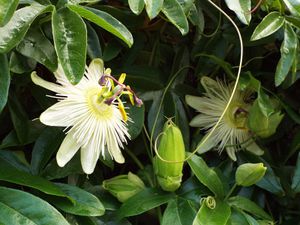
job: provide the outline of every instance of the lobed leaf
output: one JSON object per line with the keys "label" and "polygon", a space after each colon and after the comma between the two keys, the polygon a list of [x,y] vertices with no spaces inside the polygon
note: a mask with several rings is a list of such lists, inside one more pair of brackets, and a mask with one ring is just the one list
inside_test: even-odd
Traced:
{"label": "lobed leaf", "polygon": [[151,20],[157,16],[162,9],[164,1],[165,0],[144,0],[145,4],[146,11],[148,15],[148,16],[150,19]]}
{"label": "lobed leaf", "polygon": [[142,11],[144,8],[145,4],[144,0],[128,0],[129,8],[130,6],[131,11],[137,15],[139,15]]}
{"label": "lobed leaf", "polygon": [[133,196],[123,203],[118,212],[119,216],[123,218],[124,217],[132,216],[141,214],[142,213],[157,207],[168,202],[169,201],[173,198],[174,198],[174,194],[170,193],[163,192],[157,189],[149,188],[147,188]]}
{"label": "lobed leaf", "polygon": [[253,215],[262,219],[271,220],[272,218],[261,208],[254,202],[242,196],[235,196],[228,199],[228,203],[231,207],[235,207],[239,209],[247,212],[252,214]]}
{"label": "lobed leaf", "polygon": [[10,84],[10,73],[8,63],[7,56],[3,54],[0,54],[0,114],[7,102],[8,97],[8,93]]}
{"label": "lobed leaf", "polygon": [[263,18],[263,19],[257,26],[254,31],[251,37],[252,42],[253,41],[258,40],[262,38],[266,37],[274,33],[283,26],[284,22],[284,17],[281,16],[279,12],[272,12]]}
{"label": "lobed leaf", "polygon": [[53,10],[53,6],[51,5],[43,6],[45,5],[36,4],[36,3],[29,6],[25,7],[24,7],[16,11],[11,19],[5,26],[1,27],[0,28],[0,53],[4,53],[9,51],[14,47],[22,40],[30,26],[37,16],[44,13],[49,12]]}
{"label": "lobed leaf", "polygon": [[54,11],[52,15],[52,28],[53,32],[54,44],[59,61],[63,69],[66,76],[72,84],[76,84],[80,81],[83,76],[85,69],[86,58],[87,42],[87,32],[85,24],[81,17],[74,12],[67,8],[62,8],[57,11]]}
{"label": "lobed leaf", "polygon": [[298,38],[291,25],[287,24],[285,25],[284,34],[284,39],[280,49],[281,55],[281,57],[278,64],[276,68],[275,77],[275,85],[278,86],[285,80],[291,68],[293,63],[295,60],[297,56]]}
{"label": "lobed leaf", "polygon": [[214,208],[209,208],[204,201],[201,206],[201,207],[196,216],[193,222],[193,225],[226,225],[228,220],[229,220],[231,214],[231,210],[228,204],[227,203],[220,200],[216,199],[216,204]]}
{"label": "lobed leaf", "polygon": [[10,188],[0,187],[0,224],[7,225],[69,225],[65,218],[53,207],[48,203],[41,199],[31,194],[22,191],[16,190]]}
{"label": "lobed leaf", "polygon": [[62,183],[56,183],[56,184],[59,188],[61,190],[66,194],[69,196],[74,200],[74,204],[66,199],[55,199],[51,201],[56,206],[66,212],[71,214],[83,216],[101,216],[104,214],[105,210],[104,206],[102,204],[98,198],[92,194],[78,187]]}
{"label": "lobed leaf", "polygon": [[188,160],[188,163],[191,168],[193,172],[201,183],[202,183],[210,189],[217,197],[222,198],[224,195],[224,190],[222,182],[215,171],[213,169],[209,168],[205,162],[201,157],[194,155]]}
{"label": "lobed leaf", "polygon": [[166,17],[170,20],[170,22],[176,26],[181,33],[183,35],[187,34],[189,30],[189,27],[188,22],[182,7],[181,6],[177,1],[178,0],[164,0],[163,4],[162,11]]}
{"label": "lobed leaf", "polygon": [[228,8],[235,12],[237,16],[241,22],[247,25],[250,23],[251,19],[251,0],[225,0],[226,4],[227,4]]}
{"label": "lobed leaf", "polygon": [[300,2],[297,0],[283,0],[284,3],[291,13],[296,16],[300,16]]}
{"label": "lobed leaf", "polygon": [[0,27],[3,26],[8,23],[8,22],[11,18],[17,7],[19,2],[19,0],[0,0]]}
{"label": "lobed leaf", "polygon": [[69,198],[68,201],[73,200],[65,194],[62,190],[49,181],[41,177],[29,174],[29,173],[16,169],[16,168],[1,158],[0,159],[0,171],[5,171],[5,173],[0,173],[0,180],[21,185],[22,185],[36,189],[41,191],[47,194],[55,196],[65,197]]}
{"label": "lobed leaf", "polygon": [[34,27],[30,29],[29,30],[26,35],[21,42],[17,45],[16,49],[23,55],[34,59],[38,62],[44,65],[50,70],[53,72],[56,71],[58,65],[57,64],[57,57],[55,51],[55,50],[52,44],[45,36],[39,27]]}
{"label": "lobed leaf", "polygon": [[68,7],[73,11],[77,13],[82,17],[96,24],[124,41],[129,47],[131,47],[133,43],[133,39],[132,35],[128,29],[119,21],[109,14],[105,12],[92,8],[88,7],[84,7],[75,5],[69,5]]}

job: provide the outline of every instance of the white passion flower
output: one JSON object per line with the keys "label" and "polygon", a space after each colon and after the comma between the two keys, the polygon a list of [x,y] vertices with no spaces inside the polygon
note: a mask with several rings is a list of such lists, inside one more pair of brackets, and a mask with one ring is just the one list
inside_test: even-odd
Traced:
{"label": "white passion flower", "polygon": [[[114,161],[120,163],[124,163],[124,158],[120,150],[123,146],[123,143],[127,143],[126,138],[130,138],[127,127],[126,120],[128,119],[121,100],[118,98],[124,91],[133,93],[129,87],[122,84],[125,78],[125,74],[121,75],[120,82],[116,81],[110,74],[110,69],[104,70],[102,59],[94,59],[86,69],[84,76],[77,85],[73,85],[69,82],[60,65],[54,74],[58,84],[52,83],[41,79],[34,71],[31,75],[32,80],[35,84],[57,93],[55,97],[59,101],[49,108],[40,115],[40,120],[44,125],[53,126],[64,127],[67,134],[58,151],[56,157],[58,165],[62,167],[69,162],[76,152],[80,149],[81,163],[83,170],[87,175],[93,172],[100,154],[105,157],[106,150]],[[119,84],[114,87],[114,80]],[[135,99],[139,99],[134,95]]]}
{"label": "white passion flower", "polygon": [[207,139],[205,142],[198,145],[198,152],[203,153],[213,148],[217,149],[221,152],[225,149],[230,158],[235,161],[236,159],[236,150],[245,149],[257,155],[262,155],[263,152],[253,139],[250,131],[247,126],[248,113],[251,106],[251,99],[249,102],[250,95],[253,93],[249,91],[242,91],[237,89],[231,102],[223,118],[215,130],[209,138],[206,138],[207,136],[216,124],[223,112],[228,102],[233,90],[233,84],[227,84],[219,80],[214,80],[208,77],[202,77],[201,83],[206,92],[204,97],[199,97],[187,95],[186,100],[187,104],[201,113],[195,117],[190,121],[190,126],[195,127],[199,127],[206,130],[206,134],[202,140]]}

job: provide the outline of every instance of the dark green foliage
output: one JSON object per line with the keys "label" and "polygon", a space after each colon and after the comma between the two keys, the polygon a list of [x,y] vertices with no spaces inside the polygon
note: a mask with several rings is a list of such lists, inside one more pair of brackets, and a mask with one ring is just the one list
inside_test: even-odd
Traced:
{"label": "dark green foliage", "polygon": [[[114,0],[108,1],[86,0],[0,0],[0,225],[65,225],[69,224],[88,225],[108,224],[113,225],[269,225],[273,224],[296,225],[300,220],[300,116],[299,89],[300,67],[299,60],[300,2],[293,0],[269,0],[261,1],[237,0],[213,1],[232,18],[241,32],[244,53],[241,77],[237,84],[237,90],[248,92],[244,100],[249,108],[238,107],[231,116],[236,120],[246,117],[245,128],[250,134],[250,139],[231,147],[228,139],[224,149],[216,151],[219,144],[210,139],[204,154],[198,155],[197,148],[207,136],[207,130],[213,127],[208,125],[203,129],[189,126],[193,117],[200,121],[203,115],[187,105],[185,96],[216,97],[222,95],[211,80],[218,80],[232,86],[236,83],[241,48],[237,33],[229,19],[212,5],[210,0]],[[111,68],[113,77],[119,79],[121,73],[127,74],[125,83],[138,95],[132,97],[133,106],[127,97],[121,96],[128,119],[126,127],[131,138],[122,150],[125,160],[124,164],[115,163],[107,152],[100,156],[94,172],[88,176],[82,171],[80,150],[63,168],[57,164],[56,153],[70,128],[45,126],[38,119],[42,112],[58,101],[53,93],[34,84],[29,75],[34,71],[45,80],[55,82],[53,74],[59,67],[74,86],[83,80],[87,65],[95,58],[102,58],[105,68]],[[168,192],[162,190],[156,177],[153,160],[161,138],[164,123],[170,118],[181,131],[186,152],[181,186]],[[104,181],[131,172],[136,174],[146,186],[132,193],[132,186],[125,182],[117,190],[128,195],[121,202],[101,186]],[[226,154],[226,148],[236,147],[236,161],[232,161]],[[254,143],[257,152],[264,151],[263,155],[258,156],[244,150]],[[136,106],[137,96],[144,101],[141,107]],[[203,111],[203,102],[192,102]],[[175,152],[177,146],[172,146],[167,153]],[[206,84],[200,81],[210,76]],[[164,168],[173,162],[164,162]],[[212,102],[217,107],[220,102]]]}

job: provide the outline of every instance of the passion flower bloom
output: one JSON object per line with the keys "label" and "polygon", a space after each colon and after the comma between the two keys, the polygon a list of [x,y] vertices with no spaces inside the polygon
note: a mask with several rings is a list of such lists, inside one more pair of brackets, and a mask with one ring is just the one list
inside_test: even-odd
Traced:
{"label": "passion flower bloom", "polygon": [[106,152],[108,152],[112,159],[119,163],[124,163],[124,158],[120,150],[127,141],[126,138],[130,138],[127,127],[126,120],[128,119],[121,100],[119,98],[125,86],[121,83],[125,80],[123,75],[120,85],[114,86],[113,81],[114,78],[110,76],[110,69],[104,70],[103,61],[99,59],[94,59],[86,69],[84,76],[77,85],[72,85],[68,80],[60,66],[54,74],[57,80],[57,84],[46,81],[40,78],[34,71],[31,76],[32,80],[35,84],[57,93],[55,97],[59,101],[49,108],[40,115],[40,121],[44,124],[51,126],[66,127],[67,134],[58,151],[56,157],[58,165],[62,167],[69,162],[76,152],[80,149],[81,159],[81,163],[83,170],[87,175],[93,172],[100,154],[105,158]]}
{"label": "passion flower bloom", "polygon": [[251,91],[242,91],[237,89],[227,111],[217,127],[208,139],[207,136],[216,124],[223,112],[229,100],[233,90],[233,84],[227,84],[219,80],[214,80],[208,77],[202,77],[201,83],[206,92],[204,97],[199,97],[187,95],[186,100],[187,104],[201,113],[195,117],[190,121],[190,126],[195,127],[199,127],[206,130],[206,136],[204,136],[203,140],[207,139],[205,142],[198,145],[198,153],[203,153],[213,148],[217,149],[221,152],[225,149],[230,158],[235,161],[236,157],[235,152],[241,149],[245,149],[257,155],[262,155],[263,152],[253,139],[251,132],[248,128],[247,123],[248,117],[248,113],[252,103],[250,97],[252,93]]}

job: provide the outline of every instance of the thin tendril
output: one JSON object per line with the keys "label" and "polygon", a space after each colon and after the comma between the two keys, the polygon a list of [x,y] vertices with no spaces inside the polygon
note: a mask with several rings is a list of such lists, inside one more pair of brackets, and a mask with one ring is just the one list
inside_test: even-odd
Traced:
{"label": "thin tendril", "polygon": [[262,4],[263,0],[259,0],[255,7],[252,9],[251,10],[249,13],[251,14],[255,12],[260,6]]}
{"label": "thin tendril", "polygon": [[[270,51],[269,53],[263,56],[260,56],[254,57],[250,59],[245,63],[243,64],[242,68],[243,68],[245,67],[253,61],[266,58],[267,57],[276,52],[274,51]],[[238,66],[232,66],[233,69],[240,67]]]}
{"label": "thin tendril", "polygon": [[221,16],[221,12],[219,15],[218,23],[216,28],[213,32],[209,34],[204,34],[206,33],[202,32],[200,34],[207,38],[213,37],[218,31],[221,25],[221,21],[222,17]]}
{"label": "thin tendril", "polygon": [[[153,139],[154,133],[158,119],[159,115],[160,112],[162,107],[163,101],[167,92],[171,85],[174,81],[180,74],[184,69],[188,69],[193,67],[187,66],[184,67],[180,68],[177,72],[171,79],[167,85],[163,93],[158,109],[154,122],[151,132],[150,137],[150,147],[152,150],[153,146]],[[157,151],[155,149],[155,151],[157,155]],[[159,158],[161,159],[160,155]]]}
{"label": "thin tendril", "polygon": [[[231,103],[238,86],[238,84],[240,77],[242,67],[243,59],[243,53],[244,55],[243,48],[243,42],[241,34],[239,30],[239,29],[235,23],[220,7],[210,0],[207,1],[214,6],[217,9],[231,22],[235,29],[238,35],[240,44],[240,57],[239,66],[237,74],[236,79],[231,95],[223,112],[219,118],[217,122],[208,134],[200,144],[196,148],[191,154],[182,161],[172,161],[163,159],[159,154],[156,147],[155,150],[154,148],[156,154],[160,160],[170,163],[179,163],[184,162],[191,158],[206,142],[212,135],[217,128],[227,111]],[[159,110],[156,117],[155,122],[157,121],[160,110],[162,105],[162,100],[159,109]],[[154,130],[154,126],[151,133],[151,149],[152,147],[152,141]],[[165,90],[164,95],[163,93],[162,99],[163,100],[167,90],[170,85],[171,81]]]}

